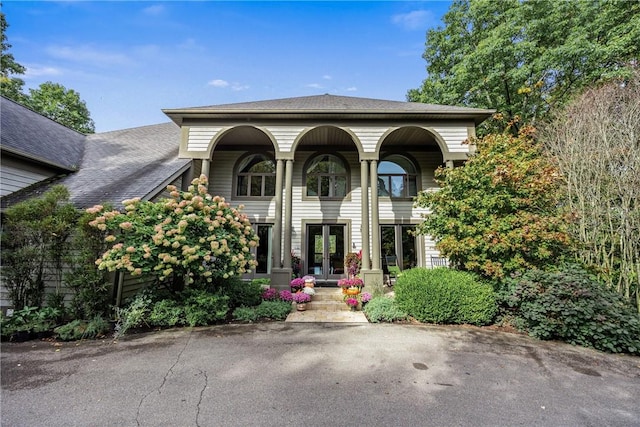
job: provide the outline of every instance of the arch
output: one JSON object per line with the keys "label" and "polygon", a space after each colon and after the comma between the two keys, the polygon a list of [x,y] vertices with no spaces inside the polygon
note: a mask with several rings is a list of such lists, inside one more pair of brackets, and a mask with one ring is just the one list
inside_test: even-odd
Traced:
{"label": "arch", "polygon": [[[351,174],[349,163],[339,153],[331,152],[317,152],[308,157],[303,167],[303,179],[304,197],[317,197],[323,199],[344,199],[350,194],[351,188]],[[316,178],[311,187],[309,185],[309,178]],[[310,168],[317,168],[318,169],[310,172]]]}
{"label": "arch", "polygon": [[237,160],[233,170],[233,188],[232,193],[236,198],[243,197],[264,197],[271,198],[275,196],[276,178],[276,163],[274,158],[270,153],[256,152],[246,152]]}
{"label": "arch", "polygon": [[420,183],[421,172],[418,164],[409,154],[392,152],[386,154],[380,160],[378,164],[378,194],[380,197],[401,198],[411,198],[416,196],[421,189]]}
{"label": "arch", "polygon": [[[210,140],[207,149],[207,158],[211,159],[213,153],[217,147],[223,140],[231,135],[235,132],[241,131],[244,129],[252,129],[263,134],[271,144],[274,152],[278,154],[279,147],[276,139],[270,131],[263,127],[248,125],[235,125],[233,126],[225,127],[219,130]],[[255,147],[255,144],[250,146]]]}
{"label": "arch", "polygon": [[347,127],[336,126],[332,125],[319,125],[304,129],[297,135],[292,145],[291,150],[292,153],[296,151],[299,145],[304,142],[305,137],[316,131],[323,128],[332,129],[336,129],[341,131],[345,133],[350,137],[351,141],[355,146],[359,156],[361,159],[364,152],[361,141],[353,131]]}
{"label": "arch", "polygon": [[415,128],[420,129],[426,132],[431,136],[432,136],[438,147],[443,156],[443,160],[448,157],[449,152],[448,147],[446,143],[440,134],[431,127],[423,126],[410,125],[406,126],[402,126],[390,128],[381,136],[376,145],[376,152],[379,157],[382,146],[392,134],[399,131],[403,129]]}

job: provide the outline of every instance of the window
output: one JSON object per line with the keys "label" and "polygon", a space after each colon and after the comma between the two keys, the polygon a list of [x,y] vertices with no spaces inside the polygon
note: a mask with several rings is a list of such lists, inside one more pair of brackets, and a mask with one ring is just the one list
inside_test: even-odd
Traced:
{"label": "window", "polygon": [[399,155],[392,155],[387,157],[378,164],[378,195],[394,198],[410,198],[417,195],[417,172],[415,167],[412,162],[403,156]]}
{"label": "window", "polygon": [[275,162],[269,157],[263,154],[252,154],[245,157],[239,162],[237,170],[236,192],[236,196],[261,197],[275,196]]}
{"label": "window", "polygon": [[381,254],[383,270],[387,269],[386,263],[388,258],[393,257],[394,260],[401,269],[404,270],[416,267],[417,263],[416,248],[415,226],[409,225],[396,224],[394,225],[381,225]]}
{"label": "window", "polygon": [[348,172],[344,161],[335,155],[323,154],[312,159],[308,164],[306,171],[306,196],[317,196],[321,198],[345,198],[349,190],[348,185]]}

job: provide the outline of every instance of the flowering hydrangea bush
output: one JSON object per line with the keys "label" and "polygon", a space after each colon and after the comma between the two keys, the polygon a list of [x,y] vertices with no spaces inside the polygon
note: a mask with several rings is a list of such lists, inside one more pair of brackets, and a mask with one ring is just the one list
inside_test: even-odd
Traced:
{"label": "flowering hydrangea bush", "polygon": [[221,197],[208,194],[206,177],[202,175],[193,181],[186,192],[180,191],[174,186],[167,186],[171,196],[156,203],[137,199],[123,201],[125,212],[107,211],[100,205],[89,208],[87,212],[97,217],[88,224],[100,230],[110,232],[105,239],[111,246],[96,263],[102,269],[113,271],[127,271],[133,275],[155,275],[160,282],[169,283],[174,287],[192,283],[196,280],[210,282],[217,278],[227,278],[245,273],[256,265],[250,253],[250,248],[257,245],[258,239],[246,215],[241,213],[242,205],[237,209],[233,208]]}

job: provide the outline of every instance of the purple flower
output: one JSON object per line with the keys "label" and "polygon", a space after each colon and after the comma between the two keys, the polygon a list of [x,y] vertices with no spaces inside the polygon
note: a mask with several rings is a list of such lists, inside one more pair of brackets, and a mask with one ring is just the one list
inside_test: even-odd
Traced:
{"label": "purple flower", "polygon": [[281,301],[290,302],[293,300],[293,295],[290,291],[286,290],[282,290],[279,294],[279,297]]}
{"label": "purple flower", "polygon": [[364,292],[360,294],[360,298],[362,303],[366,303],[371,300],[372,296],[371,294],[367,292]]}
{"label": "purple flower", "polygon": [[293,295],[293,301],[299,304],[303,303],[307,303],[311,301],[311,296],[303,292],[299,292],[294,294]]}
{"label": "purple flower", "polygon": [[291,280],[290,284],[291,288],[295,289],[299,289],[303,287],[305,282],[303,278],[296,278],[292,280]]}
{"label": "purple flower", "polygon": [[355,298],[350,297],[345,300],[346,304],[350,307],[356,307],[358,304],[358,300]]}
{"label": "purple flower", "polygon": [[262,297],[265,300],[271,301],[279,299],[278,298],[278,290],[274,288],[268,288],[263,292]]}

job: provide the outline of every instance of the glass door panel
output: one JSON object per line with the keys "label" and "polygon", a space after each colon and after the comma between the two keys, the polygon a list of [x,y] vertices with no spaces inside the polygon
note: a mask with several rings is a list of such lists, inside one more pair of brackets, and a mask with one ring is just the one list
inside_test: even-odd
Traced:
{"label": "glass door panel", "polygon": [[256,260],[258,264],[255,270],[256,274],[270,274],[271,270],[271,237],[272,225],[258,225],[257,227],[257,234],[259,238],[259,244],[256,249]]}
{"label": "glass door panel", "polygon": [[319,280],[338,279],[343,277],[344,271],[345,225],[332,225],[325,224],[321,225],[307,225],[307,274],[316,276]]}

